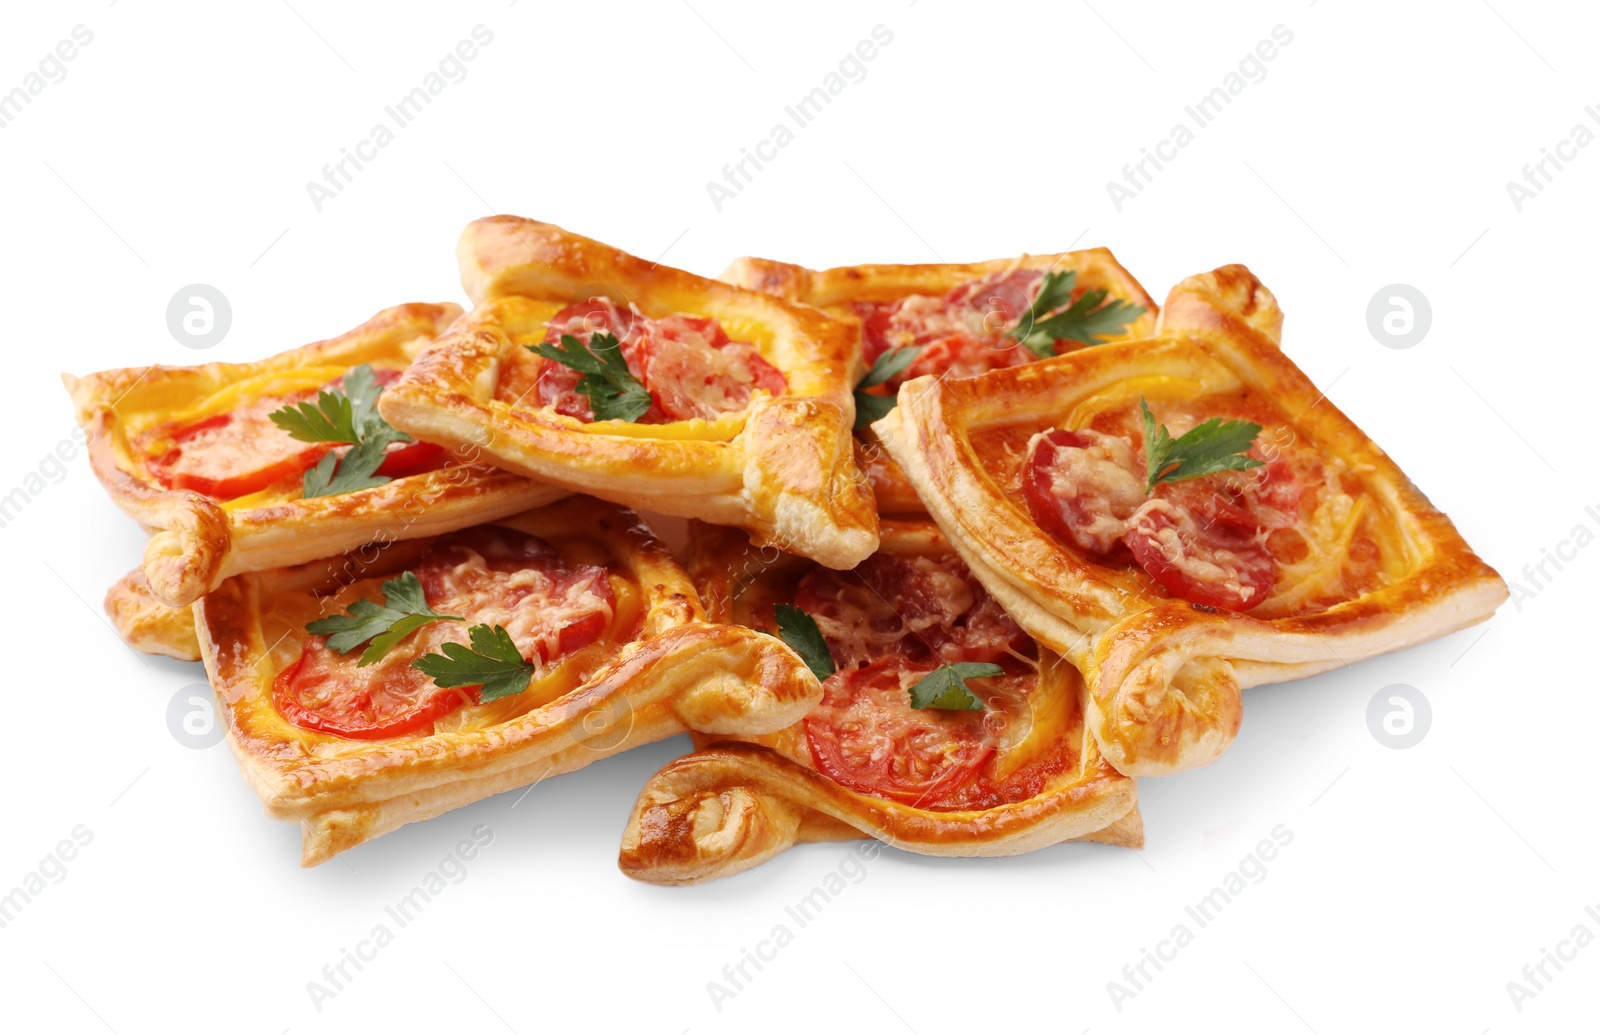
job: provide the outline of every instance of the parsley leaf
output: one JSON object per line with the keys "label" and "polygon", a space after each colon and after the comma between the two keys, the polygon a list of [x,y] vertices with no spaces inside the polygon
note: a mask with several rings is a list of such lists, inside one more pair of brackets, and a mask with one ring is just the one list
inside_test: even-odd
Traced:
{"label": "parsley leaf", "polygon": [[964,680],[971,678],[987,678],[1003,674],[1003,669],[998,665],[990,663],[959,662],[944,665],[923,677],[909,689],[911,707],[915,709],[968,710],[981,710],[984,706],[982,701],[975,696]]}
{"label": "parsley leaf", "polygon": [[287,405],[269,414],[271,421],[298,441],[353,445],[342,458],[331,451],[303,476],[303,495],[308,498],[341,494],[386,484],[390,478],[376,475],[391,443],[412,441],[410,436],[392,427],[377,413],[376,402],[382,391],[369,364],[361,364],[346,373],[338,390],[321,390],[315,403],[303,402]]}
{"label": "parsley leaf", "polygon": [[1261,425],[1245,420],[1210,419],[1174,440],[1164,425],[1157,424],[1145,400],[1141,397],[1147,471],[1147,493],[1161,482],[1176,482],[1223,471],[1244,470],[1263,466],[1263,462],[1245,455],[1262,429]]}
{"label": "parsley leaf", "polygon": [[560,335],[560,346],[545,343],[524,346],[539,356],[583,373],[575,390],[589,398],[596,420],[618,419],[633,422],[645,414],[653,403],[649,392],[629,370],[621,354],[617,337],[606,332],[592,335],[588,346],[572,335]]}
{"label": "parsley leaf", "polygon": [[470,648],[460,643],[448,642],[441,645],[442,654],[430,653],[414,661],[412,666],[432,678],[436,685],[445,688],[479,685],[480,704],[523,692],[528,686],[536,666],[524,659],[505,627],[479,624],[469,628]]}
{"label": "parsley leaf", "polygon": [[853,430],[864,431],[873,423],[882,418],[895,409],[897,402],[897,395],[881,395],[859,391],[855,392],[856,414]]}
{"label": "parsley leaf", "polygon": [[903,346],[887,349],[877,357],[869,370],[856,387],[865,388],[877,386],[885,383],[908,367],[920,353],[922,346]]}
{"label": "parsley leaf", "polygon": [[398,437],[395,441],[410,441],[408,437],[389,426],[376,411],[376,402],[383,389],[377,383],[371,367],[367,364],[362,364],[348,371],[341,382],[342,390],[351,403],[352,421],[359,437],[364,438],[380,427]]}
{"label": "parsley leaf", "polygon": [[836,670],[830,651],[814,619],[796,605],[779,603],[775,607],[779,638],[799,655],[820,682],[829,678]]}
{"label": "parsley leaf", "polygon": [[351,450],[342,458],[336,453],[330,452],[323,456],[316,466],[306,471],[303,477],[303,497],[308,498],[337,495],[383,485],[392,480],[386,476],[379,476],[374,473],[383,462],[388,445],[386,441],[375,440],[362,444]]}
{"label": "parsley leaf", "polygon": [[857,385],[855,390],[856,416],[854,429],[858,431],[866,429],[871,423],[885,416],[896,407],[897,399],[895,394],[882,395],[862,390],[882,385],[906,369],[920,354],[922,346],[903,346],[889,349],[879,355],[867,373]]}
{"label": "parsley leaf", "polygon": [[343,394],[324,390],[319,393],[316,403],[302,402],[285,406],[268,414],[272,422],[296,440],[308,442],[354,443],[359,437],[355,429],[352,401]]}
{"label": "parsley leaf", "polygon": [[381,585],[385,600],[383,606],[365,598],[351,604],[346,615],[331,616],[309,623],[305,629],[316,635],[328,635],[328,648],[345,655],[370,639],[370,644],[359,660],[358,667],[378,661],[410,633],[434,621],[463,621],[462,617],[436,613],[427,605],[421,584],[416,575],[409,571]]}
{"label": "parsley leaf", "polygon": [[1055,344],[1058,340],[1078,342],[1087,346],[1102,344],[1105,337],[1122,333],[1130,323],[1145,312],[1144,308],[1119,299],[1107,300],[1108,293],[1105,289],[1088,290],[1054,317],[1046,315],[1070,302],[1077,272],[1068,270],[1046,274],[1040,289],[1028,311],[1008,334],[1041,358],[1048,358],[1056,354]]}

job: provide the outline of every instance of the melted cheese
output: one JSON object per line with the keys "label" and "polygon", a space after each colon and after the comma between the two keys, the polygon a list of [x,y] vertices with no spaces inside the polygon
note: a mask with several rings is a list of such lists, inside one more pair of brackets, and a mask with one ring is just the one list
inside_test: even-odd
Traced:
{"label": "melted cheese", "polygon": [[[230,412],[259,397],[286,395],[321,387],[344,376],[348,371],[348,367],[331,365],[306,367],[246,378],[230,384],[183,409],[130,414],[126,419],[125,430],[130,439],[137,437],[139,432],[159,423],[181,428],[224,413]],[[166,445],[152,441],[153,452],[163,452]]]}
{"label": "melted cheese", "polygon": [[1141,396],[1151,403],[1163,401],[1186,403],[1200,396],[1206,388],[1198,380],[1164,375],[1144,375],[1128,378],[1081,398],[1060,427],[1077,430],[1088,428],[1099,413],[1120,408],[1136,402]]}
{"label": "melted cheese", "polygon": [[999,733],[996,756],[992,764],[992,777],[997,782],[1004,781],[1019,769],[1048,752],[1055,751],[1060,742],[1071,734],[1078,717],[1078,678],[1075,671],[1057,656],[1046,653],[1036,665],[1039,674],[1020,715],[1009,718],[1008,728]]}

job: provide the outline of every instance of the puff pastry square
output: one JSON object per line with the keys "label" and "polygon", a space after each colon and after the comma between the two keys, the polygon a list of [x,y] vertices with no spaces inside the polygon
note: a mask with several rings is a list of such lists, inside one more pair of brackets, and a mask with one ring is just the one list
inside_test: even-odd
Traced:
{"label": "puff pastry square", "polygon": [[[1157,337],[1078,351],[1048,361],[964,380],[919,379],[901,387],[898,407],[874,427],[932,515],[986,587],[1030,634],[1080,667],[1090,691],[1089,725],[1110,764],[1130,775],[1159,775],[1211,762],[1231,744],[1241,721],[1240,688],[1306,676],[1440,636],[1486,619],[1508,594],[1503,582],[1388,456],[1328,400],[1277,346],[1283,316],[1271,294],[1241,265],[1186,279],[1170,293]],[[1261,603],[1243,611],[1180,599],[1134,564],[1109,559],[1043,529],[1028,507],[1022,483],[1035,436],[1056,428],[1118,433],[1138,448],[1137,405],[1142,397],[1164,421],[1241,417],[1257,422],[1290,471],[1298,492],[1284,505],[1296,517],[1264,539],[1276,581]]]}
{"label": "puff pastry square", "polygon": [[[616,600],[603,629],[569,653],[553,653],[523,692],[482,703],[474,695],[412,734],[356,740],[289,720],[274,693],[281,673],[326,649],[305,630],[306,623],[336,613],[358,599],[377,599],[379,583],[425,558],[433,540],[394,542],[380,552],[347,555],[337,578],[324,563],[234,576],[194,605],[200,648],[237,761],[271,816],[302,823],[304,865],[313,865],[401,826],[686,730],[726,735],[753,735],[787,727],[816,704],[821,687],[793,652],[776,639],[749,630],[707,623],[691,582],[665,548],[633,513],[614,505],[577,495],[550,506],[457,533],[453,537],[528,533],[558,551],[564,563],[601,567]],[[462,625],[447,634],[456,642],[468,641]]]}
{"label": "puff pastry square", "polygon": [[[803,720],[775,733],[734,739],[695,735],[701,749],[666,766],[644,787],[624,835],[619,865],[631,877],[662,884],[695,883],[741,872],[801,842],[871,837],[912,852],[938,856],[997,856],[1021,853],[1069,840],[1091,840],[1132,847],[1143,846],[1134,780],[1118,773],[1103,760],[1083,721],[1083,683],[1073,666],[1034,644],[964,579],[964,567],[932,522],[883,522],[881,549],[863,568],[831,573],[806,560],[753,546],[732,530],[691,525],[690,568],[712,618],[773,629],[775,604],[815,601],[824,635],[845,637],[833,648],[840,670],[825,685],[824,701]],[[953,650],[1015,654],[1005,677],[989,680],[984,711],[911,710],[901,685]],[[933,613],[906,606],[931,587],[940,591],[929,607],[961,612],[950,626],[923,624]],[[875,634],[847,648],[865,614]],[[917,759],[882,771],[885,756]],[[891,626],[896,644],[870,642]]]}
{"label": "puff pastry square", "polygon": [[388,376],[402,369],[462,312],[458,306],[413,303],[387,309],[345,334],[249,364],[213,363],[188,367],[150,366],[106,371],[81,377],[62,376],[88,438],[91,467],[117,505],[153,534],[143,559],[148,585],[157,600],[176,607],[189,604],[233,574],[292,565],[341,553],[369,542],[431,535],[528,509],[567,495],[567,490],[531,481],[476,461],[472,451],[436,459],[421,469],[376,487],[337,495],[304,499],[300,467],[291,465],[269,485],[230,499],[168,485],[158,473],[159,460],[185,430],[254,409],[265,427],[255,442],[287,435],[264,421],[265,411],[278,403],[311,395],[363,363]]}
{"label": "puff pastry square", "polygon": [[[754,257],[736,259],[719,278],[729,283],[821,309],[831,316],[852,323],[864,337],[883,335],[884,341],[868,343],[866,358],[869,363],[883,346],[914,338],[934,343],[902,377],[907,380],[919,374],[966,376],[989,369],[1033,361],[1023,346],[1000,336],[1017,323],[1017,309],[1026,310],[1045,272],[1075,273],[1074,299],[1092,290],[1145,309],[1115,340],[1148,336],[1155,328],[1158,308],[1140,284],[1105,247],[962,264],[870,264],[820,270]],[[868,428],[856,434],[856,461],[872,484],[880,514],[916,515],[924,510],[910,482]],[[907,325],[877,327],[896,303]],[[965,347],[950,349],[951,337],[962,338]]]}
{"label": "puff pastry square", "polygon": [[[819,312],[640,259],[549,224],[505,215],[474,221],[462,234],[458,251],[464,288],[477,307],[419,359],[379,403],[389,423],[420,438],[459,449],[479,448],[491,462],[517,473],[632,506],[744,528],[755,537],[836,567],[850,567],[876,548],[877,525],[871,492],[852,459],[853,385],[863,372],[853,330]],[[754,349],[764,369],[776,368],[786,383],[781,394],[755,389],[738,409],[661,423],[582,419],[541,401],[539,379],[562,369],[522,347],[543,342],[551,320],[571,306],[601,299],[622,321],[713,320],[732,341]]]}

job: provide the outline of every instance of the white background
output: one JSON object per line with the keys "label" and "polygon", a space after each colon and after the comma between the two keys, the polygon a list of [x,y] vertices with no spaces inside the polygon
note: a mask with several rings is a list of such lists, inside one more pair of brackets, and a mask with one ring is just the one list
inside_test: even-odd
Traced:
{"label": "white background", "polygon": [[[497,210],[533,216],[709,276],[745,252],[821,266],[872,261],[973,260],[1104,243],[1160,298],[1183,275],[1242,260],[1276,292],[1288,317],[1284,349],[1447,510],[1482,555],[1529,591],[1486,626],[1302,683],[1248,692],[1242,735],[1217,765],[1140,785],[1148,849],[1065,846],[1006,861],[937,861],[887,851],[718,1010],[707,990],[852,851],[841,844],[803,847],[741,877],[687,890],[637,885],[615,869],[618,837],[638,787],[686,743],[669,742],[394,833],[312,871],[297,869],[299,830],[264,818],[224,747],[192,750],[168,732],[167,704],[201,669],[131,653],[100,617],[103,590],[140,558],[142,533],[107,501],[81,453],[0,530],[8,623],[0,892],[23,880],[80,823],[93,839],[0,934],[0,1026],[11,1031],[916,1031],[1593,1031],[1600,947],[1587,946],[1518,1010],[1506,986],[1581,924],[1600,937],[1593,734],[1600,716],[1591,664],[1600,549],[1584,549],[1536,586],[1521,570],[1600,517],[1591,416],[1600,145],[1587,147],[1518,212],[1505,187],[1600,106],[1594,13],[1575,3],[1163,3],[753,5],[716,0],[626,6],[489,2],[363,5],[261,0],[247,4],[8,4],[0,34],[0,92],[17,85],[78,24],[94,38],[0,134],[0,274],[8,326],[0,495],[24,485],[72,426],[57,374],[139,364],[253,359],[342,331],[390,303],[459,299],[452,247],[465,222]],[[439,97],[319,213],[305,190],[480,23],[494,38]],[[880,23],[893,42],[720,213],[705,190]],[[492,845],[319,1012],[307,991],[476,825],[492,829]],[[1265,70],[1120,212],[1106,190],[1280,24],[1294,35]],[[232,330],[206,353],[180,346],[163,315],[174,292],[201,281],[232,300]],[[1410,750],[1387,749],[1368,731],[1368,701],[1395,682],[1417,687],[1432,704],[1432,729]],[[1368,300],[1397,281],[1431,300],[1432,330],[1411,350],[1383,348],[1367,330]],[[1281,823],[1293,840],[1203,931],[1185,914]],[[1106,986],[1183,922],[1195,939],[1118,1010]]]}

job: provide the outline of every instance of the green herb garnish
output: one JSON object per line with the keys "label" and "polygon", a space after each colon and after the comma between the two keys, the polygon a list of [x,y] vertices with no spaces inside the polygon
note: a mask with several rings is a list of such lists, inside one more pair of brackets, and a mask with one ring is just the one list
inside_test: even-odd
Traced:
{"label": "green herb garnish", "polygon": [[867,373],[857,385],[854,394],[856,407],[855,430],[861,431],[893,410],[897,403],[897,396],[893,393],[886,395],[868,392],[862,390],[882,385],[906,369],[920,354],[922,346],[903,346],[887,349],[878,356]]}
{"label": "green herb garnish", "polygon": [[791,604],[777,604],[774,609],[778,626],[778,637],[798,655],[820,682],[835,674],[836,668],[829,649],[814,619],[800,608]]}
{"label": "green herb garnish", "polygon": [[1142,395],[1140,401],[1143,419],[1147,473],[1147,492],[1152,492],[1158,483],[1177,482],[1224,471],[1245,470],[1262,466],[1264,462],[1245,455],[1262,429],[1261,425],[1245,420],[1225,420],[1213,418],[1198,425],[1174,441],[1165,426],[1157,424]]}
{"label": "green herb garnish", "polygon": [[341,654],[349,653],[362,644],[370,641],[357,666],[366,666],[379,660],[410,633],[435,621],[462,621],[462,617],[436,613],[427,605],[421,584],[414,572],[407,572],[382,584],[385,601],[382,605],[366,598],[351,603],[347,614],[332,616],[311,622],[305,628],[314,635],[327,635],[327,647]]}
{"label": "green herb garnish", "polygon": [[[1087,346],[1102,344],[1104,339],[1124,332],[1129,324],[1145,312],[1145,308],[1119,299],[1107,301],[1108,291],[1101,289],[1086,291],[1075,301],[1071,300],[1076,278],[1076,270],[1046,273],[1040,289],[1028,311],[1008,334],[1042,359],[1056,354],[1056,341],[1075,341]],[[1053,316],[1048,313],[1067,307]]]}
{"label": "green herb garnish", "polygon": [[909,689],[911,707],[915,709],[968,710],[981,710],[984,706],[982,701],[974,695],[965,682],[971,678],[987,678],[1002,675],[1004,670],[994,663],[959,662],[944,665],[923,677]]}
{"label": "green herb garnish", "polygon": [[575,370],[583,374],[574,391],[589,397],[591,408],[597,420],[615,419],[634,422],[651,408],[652,399],[647,389],[633,376],[621,354],[617,337],[607,333],[595,333],[587,346],[579,338],[564,334],[559,337],[559,346],[546,343],[524,346],[537,355]]}
{"label": "green herb garnish", "polygon": [[475,625],[468,629],[471,647],[455,642],[441,644],[442,654],[429,653],[412,662],[412,666],[432,678],[436,685],[445,688],[479,685],[480,704],[523,692],[528,686],[536,666],[525,660],[504,626]]}
{"label": "green herb garnish", "polygon": [[413,441],[409,436],[386,423],[376,410],[376,402],[383,389],[376,382],[370,365],[362,364],[348,371],[338,389],[320,391],[316,401],[289,404],[269,414],[270,420],[296,440],[305,442],[346,444],[353,447],[342,457],[331,451],[303,475],[303,495],[308,498],[336,495],[386,484],[391,479],[375,474],[384,461],[389,444]]}

